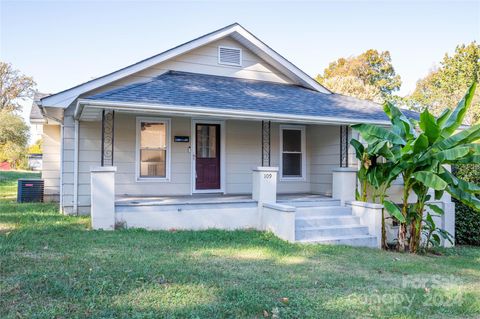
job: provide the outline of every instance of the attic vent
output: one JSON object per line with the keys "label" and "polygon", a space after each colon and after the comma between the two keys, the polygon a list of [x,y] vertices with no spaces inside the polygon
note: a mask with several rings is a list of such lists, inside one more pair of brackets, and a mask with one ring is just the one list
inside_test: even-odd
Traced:
{"label": "attic vent", "polygon": [[236,48],[219,46],[218,49],[218,63],[220,64],[236,66],[241,66],[242,64],[242,52],[240,48]]}

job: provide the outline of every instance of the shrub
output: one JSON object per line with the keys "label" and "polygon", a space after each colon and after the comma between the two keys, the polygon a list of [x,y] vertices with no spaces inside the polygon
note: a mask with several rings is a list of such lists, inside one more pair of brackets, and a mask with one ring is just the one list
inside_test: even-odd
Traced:
{"label": "shrub", "polygon": [[[462,245],[473,245],[480,246],[480,213],[455,200],[454,199],[456,207],[456,214],[455,231],[456,243]],[[460,165],[454,168],[454,172],[456,176],[465,180],[466,181],[480,184],[480,164],[466,164],[464,165]]]}

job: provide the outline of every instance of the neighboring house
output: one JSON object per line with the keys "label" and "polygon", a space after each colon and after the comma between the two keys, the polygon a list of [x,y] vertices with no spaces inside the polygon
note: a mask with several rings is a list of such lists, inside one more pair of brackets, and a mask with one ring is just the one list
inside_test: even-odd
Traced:
{"label": "neighboring house", "polygon": [[356,162],[348,143],[353,134],[348,126],[354,123],[372,123],[388,125],[389,121],[379,104],[332,93],[238,24],[233,24],[109,74],[41,99],[40,107],[43,115],[44,152],[43,175],[48,196],[59,194],[62,212],[69,214],[92,214],[94,228],[111,228],[116,224],[153,229],[255,228],[272,230],[284,239],[375,246],[379,239],[345,202],[354,199]]}
{"label": "neighboring house", "polygon": [[41,171],[42,169],[42,154],[29,154],[27,155],[28,161],[28,165],[29,169],[36,171]]}

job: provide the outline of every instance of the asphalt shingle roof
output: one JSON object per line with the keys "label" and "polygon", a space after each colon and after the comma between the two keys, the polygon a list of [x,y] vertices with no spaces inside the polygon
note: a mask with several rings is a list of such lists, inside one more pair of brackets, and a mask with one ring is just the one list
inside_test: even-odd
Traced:
{"label": "asphalt shingle roof", "polygon": [[[134,84],[86,97],[86,99],[111,101],[120,102],[162,104],[167,105],[216,108],[224,110],[235,110],[254,111],[281,114],[342,118],[354,120],[378,120],[389,121],[384,113],[381,105],[370,101],[362,100],[338,94],[327,94],[307,89],[301,86],[254,80],[174,71],[170,71],[144,83]],[[410,117],[419,118],[415,112],[405,111],[406,115]]]}

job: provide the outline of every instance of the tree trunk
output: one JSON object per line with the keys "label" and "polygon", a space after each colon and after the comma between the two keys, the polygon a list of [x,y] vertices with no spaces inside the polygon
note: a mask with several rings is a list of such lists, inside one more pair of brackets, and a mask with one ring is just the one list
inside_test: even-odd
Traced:
{"label": "tree trunk", "polygon": [[382,209],[382,222],[381,237],[382,235],[381,241],[381,245],[382,249],[386,250],[387,248],[386,235],[385,220],[385,216],[384,209]]}
{"label": "tree trunk", "polygon": [[399,229],[398,239],[397,250],[401,252],[403,252],[407,251],[408,246],[407,241],[407,224],[405,223],[401,223]]}
{"label": "tree trunk", "polygon": [[[398,236],[397,250],[401,252],[403,252],[408,251],[409,245],[408,246],[407,231],[407,223],[400,223],[400,224]],[[410,192],[410,187],[408,183],[408,178],[404,177],[403,201],[402,206],[402,214],[407,221],[408,203],[408,199]]]}
{"label": "tree trunk", "polygon": [[[423,203],[418,205],[417,215],[416,215],[414,220],[412,221],[411,230],[410,251],[414,253],[418,252],[421,240],[421,232],[423,213],[424,208],[424,204]],[[419,201],[423,201],[423,197],[419,197]]]}

